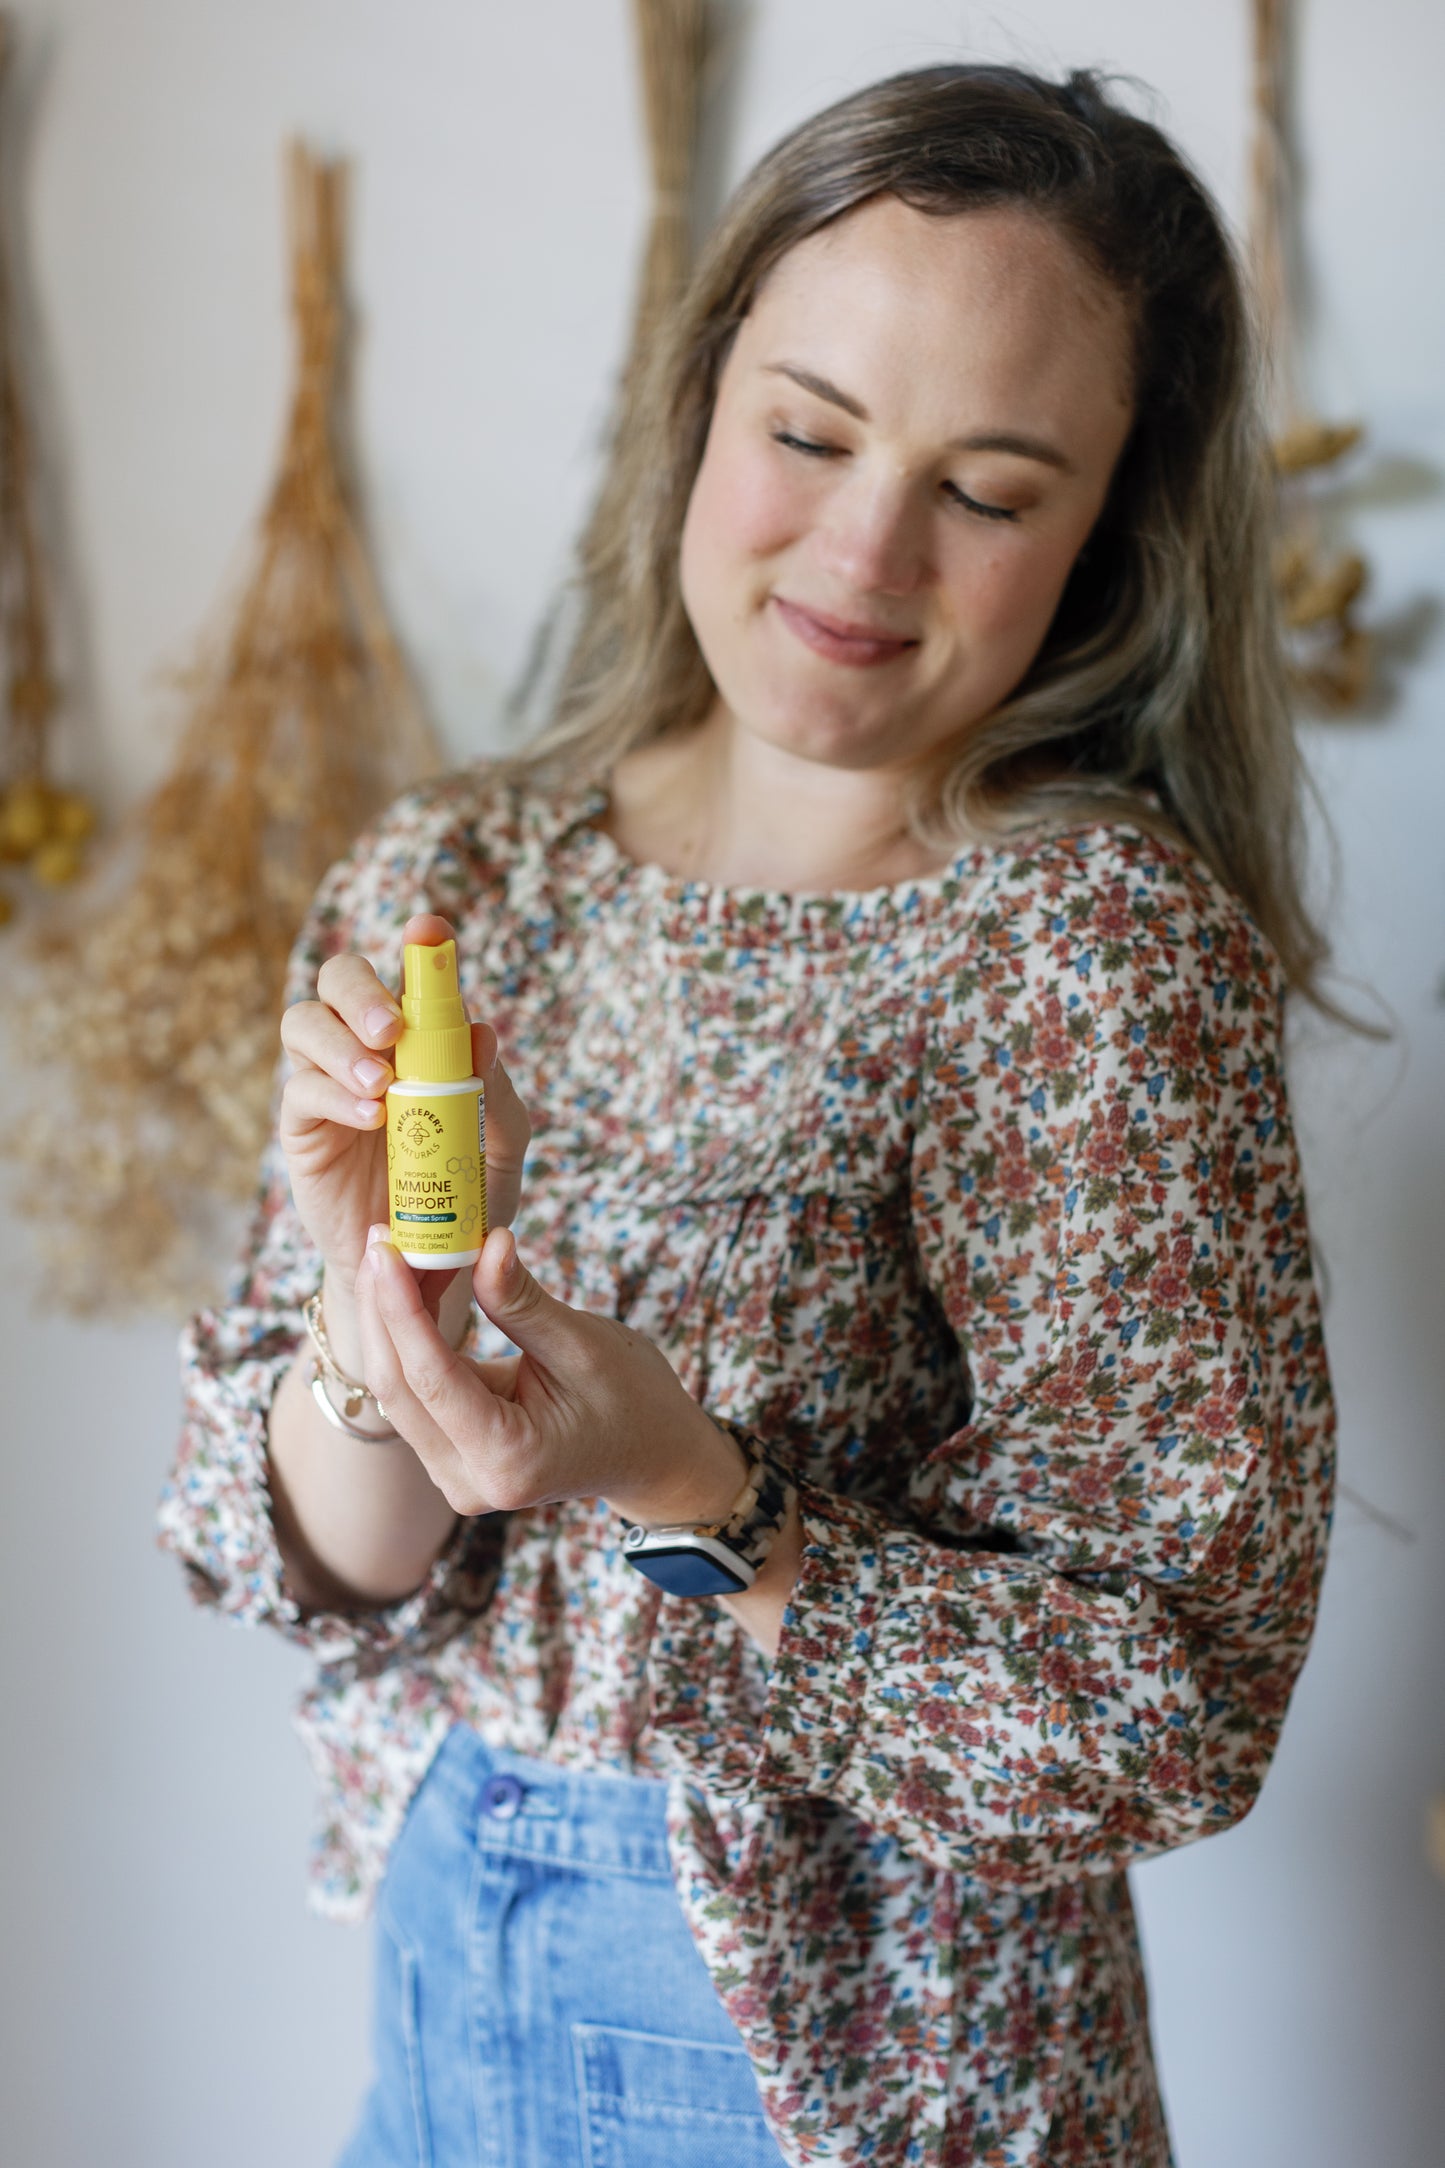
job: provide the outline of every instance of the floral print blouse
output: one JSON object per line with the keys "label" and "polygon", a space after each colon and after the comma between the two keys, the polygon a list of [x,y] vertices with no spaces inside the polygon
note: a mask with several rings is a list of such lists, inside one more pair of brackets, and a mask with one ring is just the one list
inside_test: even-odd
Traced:
{"label": "floral print blouse", "polygon": [[[1239,1821],[1257,1796],[1312,1629],[1323,1562],[1334,1463],[1332,1403],[1280,1050],[1282,974],[1250,916],[1191,852],[1117,818],[962,851],[944,874],[867,892],[790,895],[696,884],[630,861],[597,825],[604,785],[504,778],[485,764],[404,798],[326,879],[296,947],[287,999],[310,998],[324,957],[354,947],[395,977],[404,918],[434,908],[454,921],[468,1005],[494,1022],[535,1131],[515,1234],[528,1264],[556,1296],[646,1331],[704,1406],[759,1430],[799,1483],[806,1551],[772,1663],[715,1602],[666,1597],[624,1562],[613,1517],[591,1499],[464,1521],[421,1589],[387,1609],[303,1616],[287,1591],[267,1503],[266,1415],[320,1273],[272,1147],[247,1248],[225,1305],[194,1318],[185,1339],[186,1422],[161,1526],[203,1600],[304,1642],[316,1666],[298,1716],[324,1792],[314,1896],[338,1915],[365,1910],[414,1790],[454,1722],[500,1746],[562,1763],[666,1777],[672,1869],[684,1915],[753,2061],[764,2105],[787,2160],[891,2168],[1168,2162],[1126,1867]],[[505,1353],[502,1334],[478,1317],[471,1351]]]}

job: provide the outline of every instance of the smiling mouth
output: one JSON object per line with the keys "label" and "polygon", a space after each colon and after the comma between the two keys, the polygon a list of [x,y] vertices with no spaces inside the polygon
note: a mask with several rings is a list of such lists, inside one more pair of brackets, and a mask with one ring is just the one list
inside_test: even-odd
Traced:
{"label": "smiling mouth", "polygon": [[857,667],[866,667],[894,661],[919,645],[916,639],[888,635],[813,612],[776,594],[771,598],[787,628],[811,651],[830,660]]}

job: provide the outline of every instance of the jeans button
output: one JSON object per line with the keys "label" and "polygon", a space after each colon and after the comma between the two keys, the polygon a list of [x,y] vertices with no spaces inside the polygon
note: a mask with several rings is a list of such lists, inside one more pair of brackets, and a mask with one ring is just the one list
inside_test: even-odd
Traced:
{"label": "jeans button", "polygon": [[497,1774],[488,1779],[482,1792],[482,1805],[487,1814],[499,1820],[511,1820],[519,1812],[526,1788],[519,1779],[509,1774]]}

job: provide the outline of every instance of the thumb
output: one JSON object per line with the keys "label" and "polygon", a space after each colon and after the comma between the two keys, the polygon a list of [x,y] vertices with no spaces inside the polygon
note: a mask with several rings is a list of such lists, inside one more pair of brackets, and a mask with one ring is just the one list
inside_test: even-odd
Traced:
{"label": "thumb", "polygon": [[471,1276],[476,1301],[490,1321],[499,1326],[516,1347],[551,1367],[556,1366],[575,1337],[575,1316],[568,1306],[545,1292],[520,1260],[510,1228],[496,1228],[488,1234]]}

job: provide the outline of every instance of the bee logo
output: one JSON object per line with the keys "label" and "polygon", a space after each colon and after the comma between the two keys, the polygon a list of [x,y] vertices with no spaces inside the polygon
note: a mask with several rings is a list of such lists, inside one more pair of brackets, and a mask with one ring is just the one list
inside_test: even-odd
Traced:
{"label": "bee logo", "polygon": [[415,1158],[422,1159],[432,1156],[440,1149],[440,1140],[433,1117],[421,1111],[406,1114],[398,1126],[398,1140],[401,1146]]}

